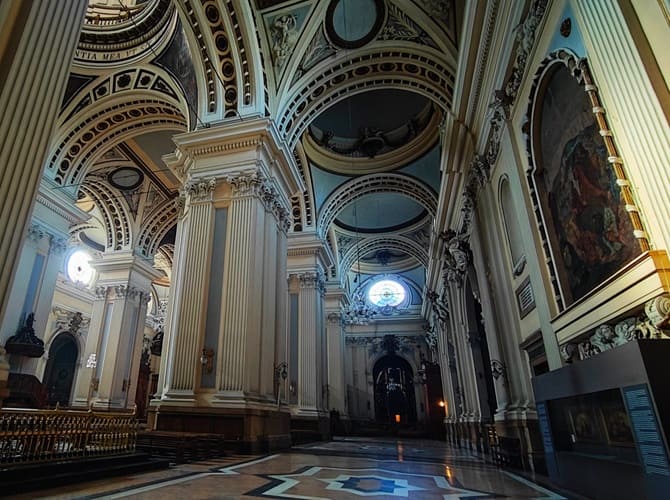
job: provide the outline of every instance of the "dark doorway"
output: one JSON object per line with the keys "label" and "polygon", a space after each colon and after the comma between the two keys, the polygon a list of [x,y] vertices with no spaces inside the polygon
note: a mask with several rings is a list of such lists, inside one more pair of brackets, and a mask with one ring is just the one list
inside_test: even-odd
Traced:
{"label": "dark doorway", "polygon": [[396,355],[390,354],[378,360],[373,369],[374,385],[375,417],[378,422],[393,422],[405,424],[415,424],[417,419],[414,385],[413,380],[413,370],[407,361]]}
{"label": "dark doorway", "polygon": [[491,363],[487,340],[486,333],[482,319],[482,310],[479,301],[476,299],[472,289],[470,279],[466,284],[466,309],[468,317],[468,338],[472,353],[474,366],[477,378],[476,382],[478,393],[482,422],[493,422],[493,420],[497,405],[494,383],[491,367]]}
{"label": "dark doorway", "polygon": [[75,340],[70,333],[62,333],[53,341],[49,351],[49,358],[47,363],[43,385],[47,388],[47,404],[54,407],[57,403],[61,406],[69,406],[72,387],[78,355],[78,348]]}

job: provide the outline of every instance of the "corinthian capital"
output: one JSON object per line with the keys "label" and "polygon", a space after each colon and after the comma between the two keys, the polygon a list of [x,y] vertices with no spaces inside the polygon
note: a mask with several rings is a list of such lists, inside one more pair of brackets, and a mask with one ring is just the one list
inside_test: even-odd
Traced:
{"label": "corinthian capital", "polygon": [[192,201],[206,201],[210,199],[212,194],[216,187],[217,183],[217,179],[213,177],[212,178],[193,180],[188,182],[185,186],[185,190],[190,196]]}
{"label": "corinthian capital", "polygon": [[232,187],[232,194],[237,197],[248,196],[262,196],[263,192],[263,188],[267,186],[265,177],[261,174],[257,172],[249,172],[227,177],[226,180]]}

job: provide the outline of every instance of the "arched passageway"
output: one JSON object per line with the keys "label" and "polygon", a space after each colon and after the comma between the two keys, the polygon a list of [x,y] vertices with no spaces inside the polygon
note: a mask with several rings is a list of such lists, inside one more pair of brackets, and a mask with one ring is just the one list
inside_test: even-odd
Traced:
{"label": "arched passageway", "polygon": [[415,395],[413,380],[413,370],[407,361],[396,355],[391,354],[383,357],[377,361],[373,369],[374,385],[375,418],[377,422],[396,422],[399,415],[399,423],[410,424],[416,423],[417,417]]}
{"label": "arched passageway", "polygon": [[46,368],[43,384],[47,391],[47,404],[55,406],[57,403],[62,406],[68,406],[70,402],[70,398],[78,354],[78,347],[76,342],[72,336],[68,333],[62,333],[53,342],[49,350],[49,357]]}

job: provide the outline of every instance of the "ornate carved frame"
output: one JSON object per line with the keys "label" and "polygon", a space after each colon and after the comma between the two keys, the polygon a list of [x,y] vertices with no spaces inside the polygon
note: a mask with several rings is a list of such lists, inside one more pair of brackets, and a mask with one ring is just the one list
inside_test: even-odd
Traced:
{"label": "ornate carved frame", "polygon": [[613,135],[609,127],[599,95],[586,60],[565,49],[560,49],[549,54],[542,62],[536,72],[530,94],[524,130],[527,140],[528,168],[526,172],[528,185],[537,224],[542,240],[542,245],[549,270],[554,294],[559,310],[564,310],[569,304],[561,287],[560,272],[554,255],[547,225],[552,223],[546,219],[543,210],[542,193],[537,184],[536,174],[538,167],[536,163],[535,129],[538,119],[538,112],[548,80],[552,76],[557,64],[563,64],[584,89],[591,104],[594,115],[607,149],[608,161],[616,177],[626,209],[631,219],[635,237],[639,243],[642,252],[648,251],[650,247],[633,194],[630,183],[625,172],[622,158],[618,154]]}

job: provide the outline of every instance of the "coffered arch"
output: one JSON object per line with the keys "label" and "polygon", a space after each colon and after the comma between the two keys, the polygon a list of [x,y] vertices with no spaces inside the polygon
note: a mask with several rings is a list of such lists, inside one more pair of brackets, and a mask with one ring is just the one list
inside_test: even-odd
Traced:
{"label": "coffered arch", "polygon": [[136,246],[145,257],[152,257],[156,252],[165,235],[170,231],[177,221],[178,211],[177,201],[173,199],[169,199],[161,203],[156,205],[150,213],[146,216],[138,235]]}
{"label": "coffered arch", "polygon": [[391,173],[373,174],[355,178],[343,184],[331,193],[324,203],[318,218],[317,228],[322,236],[326,234],[330,226],[341,211],[346,207],[364,196],[381,192],[398,194],[410,198],[425,208],[431,215],[435,215],[437,207],[437,197],[434,191],[421,181],[403,174]]}
{"label": "coffered arch", "polygon": [[46,175],[51,177],[58,185],[75,186],[82,181],[88,169],[102,153],[130,137],[151,132],[165,130],[187,130],[188,121],[181,107],[149,91],[135,93],[130,100],[122,96],[112,96],[101,101],[96,107],[84,115],[77,114],[63,126],[47,163]]}
{"label": "coffered arch", "polygon": [[102,215],[106,233],[106,250],[124,250],[132,248],[133,237],[133,233],[130,215],[121,196],[119,195],[103,181],[89,178],[80,188],[82,192],[90,197],[94,201]]}
{"label": "coffered arch", "polygon": [[386,46],[383,50],[379,48],[358,52],[356,56],[336,61],[331,61],[325,70],[319,66],[320,71],[311,71],[300,78],[280,108],[277,121],[279,130],[285,134],[289,144],[295,144],[310,123],[324,110],[352,95],[374,89],[391,89],[401,86],[406,90],[416,92],[429,98],[445,111],[449,110],[452,103],[454,79],[453,71],[445,61],[441,61],[432,54],[428,55],[419,51],[412,51],[398,47],[396,51]]}
{"label": "coffered arch", "polygon": [[343,275],[354,267],[360,256],[369,254],[381,250],[392,250],[404,253],[414,258],[421,266],[428,267],[428,256],[427,249],[423,247],[419,243],[404,236],[396,235],[382,235],[384,236],[369,237],[364,239],[356,244],[349,247],[342,256],[340,260],[340,274]]}

